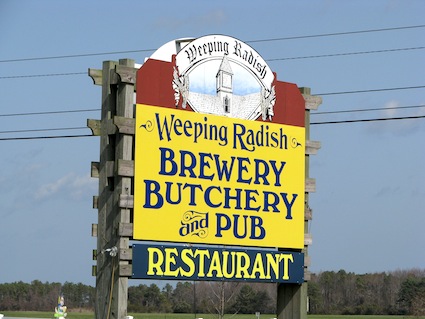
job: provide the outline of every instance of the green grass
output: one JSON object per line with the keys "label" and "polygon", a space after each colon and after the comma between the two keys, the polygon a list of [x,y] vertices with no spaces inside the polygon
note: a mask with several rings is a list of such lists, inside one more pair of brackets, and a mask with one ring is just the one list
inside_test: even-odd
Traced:
{"label": "green grass", "polygon": [[409,319],[407,318],[416,319],[425,319],[425,317],[400,316],[380,315],[310,315],[309,314],[308,319]]}
{"label": "green grass", "polygon": [[[36,312],[30,311],[26,312],[20,311],[13,312],[15,311],[3,311],[5,312],[0,312],[6,317],[15,317],[36,318],[45,318],[47,319],[54,318],[54,311],[48,312]],[[94,313],[92,312],[85,312],[81,313],[77,312],[73,313],[74,312],[69,312],[66,318],[73,319],[93,319],[94,317]]]}
{"label": "green grass", "polygon": [[[425,319],[425,316],[416,317],[402,316],[380,316],[374,315],[370,316],[360,315],[351,316],[337,315],[309,315],[307,319],[409,319]],[[127,315],[132,315],[136,319],[195,319],[195,315],[193,314],[171,314],[149,313],[138,314],[130,313]],[[43,318],[47,319],[54,318],[53,312],[13,312],[7,311],[2,313],[7,317]],[[94,319],[94,313],[90,312],[68,312],[67,319]],[[256,319],[255,314],[249,314],[247,315],[226,315],[224,319]],[[214,315],[210,314],[197,314],[196,318],[213,319],[218,318]],[[274,315],[266,314],[261,314],[259,319],[269,319],[275,317]]]}

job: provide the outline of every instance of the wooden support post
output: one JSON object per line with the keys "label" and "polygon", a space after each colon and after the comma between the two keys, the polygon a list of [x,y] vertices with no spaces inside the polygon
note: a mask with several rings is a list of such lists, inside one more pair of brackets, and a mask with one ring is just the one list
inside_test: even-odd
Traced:
{"label": "wooden support post", "polygon": [[108,178],[106,170],[106,163],[114,159],[114,155],[110,146],[110,141],[107,132],[105,132],[108,119],[115,108],[115,91],[111,86],[110,76],[111,72],[115,67],[116,62],[108,61],[104,61],[102,71],[102,100],[100,130],[100,155],[99,170],[98,174],[99,180],[98,215],[97,240],[97,253],[98,251],[96,270],[96,289],[95,318],[107,318],[108,309],[109,293],[112,282],[112,259],[110,254],[104,252],[104,250],[113,246],[112,231],[107,221],[113,210],[113,186]]}
{"label": "wooden support post", "polygon": [[[133,60],[123,59],[118,62],[112,61],[104,61],[102,70],[89,69],[89,75],[93,77],[95,84],[99,84],[101,77],[102,93],[102,108],[100,121],[89,120],[88,125],[96,129],[92,131],[100,136],[100,162],[92,166],[92,177],[99,177],[99,195],[97,199],[98,216],[97,235],[96,295],[95,312],[95,319],[124,319],[127,315],[128,283],[128,276],[131,276],[131,267],[128,256],[129,244],[129,238],[119,231],[120,227],[131,222],[131,207],[120,207],[120,198],[131,195],[134,173],[127,170],[125,175],[119,174],[118,163],[127,164],[133,160],[133,145],[134,133],[126,134],[115,127],[114,117],[134,119],[134,96],[135,72]],[[120,73],[126,74],[122,80]]]}
{"label": "wooden support post", "polygon": [[310,88],[299,88],[306,102],[305,107],[305,131],[306,137],[306,149],[305,164],[305,176],[306,180],[305,199],[305,220],[304,224],[305,244],[303,251],[305,256],[304,277],[305,282],[301,285],[293,284],[279,284],[277,294],[277,319],[307,319],[308,299],[307,292],[307,282],[310,277],[310,274],[307,267],[310,263],[310,259],[308,256],[308,245],[311,244],[312,239],[309,233],[309,222],[312,218],[312,212],[309,205],[309,192],[315,190],[315,180],[309,177],[309,156],[312,154],[316,154],[318,148],[320,148],[320,143],[316,142],[310,141],[310,109],[316,109],[321,103],[321,98],[317,96],[310,96]]}
{"label": "wooden support post", "polygon": [[[118,203],[121,195],[128,195],[132,194],[132,177],[128,176],[124,177],[117,174],[117,164],[122,160],[133,161],[133,144],[134,136],[123,134],[116,132],[115,159],[116,167],[114,176],[115,182],[114,203],[118,213],[114,222],[114,229],[117,233],[121,223],[130,223],[130,208],[120,208]],[[117,101],[116,116],[134,118],[134,84],[122,81],[120,81],[117,88]],[[117,298],[113,302],[114,309],[118,312],[112,318],[123,319],[127,314],[128,282],[128,277],[123,276],[119,273],[116,279],[118,284],[114,285],[113,296]],[[117,241],[118,253],[118,272],[122,267],[130,265],[128,260],[122,260],[121,256],[124,251],[128,250],[129,244],[129,238],[120,236]],[[134,60],[120,60],[118,66],[134,67]],[[134,176],[134,172],[128,175]]]}

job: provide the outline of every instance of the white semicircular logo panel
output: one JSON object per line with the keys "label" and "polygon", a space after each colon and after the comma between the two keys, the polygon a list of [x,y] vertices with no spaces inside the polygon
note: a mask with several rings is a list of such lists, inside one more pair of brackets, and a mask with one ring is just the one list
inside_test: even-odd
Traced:
{"label": "white semicircular logo panel", "polygon": [[266,63],[256,51],[241,41],[227,36],[211,35],[196,39],[184,46],[176,55],[176,65],[174,69],[173,86],[175,93],[176,106],[182,98],[182,105],[184,109],[188,103],[194,111],[202,113],[219,115],[228,117],[254,120],[261,116],[263,120],[272,119],[275,94],[273,85],[274,75]]}

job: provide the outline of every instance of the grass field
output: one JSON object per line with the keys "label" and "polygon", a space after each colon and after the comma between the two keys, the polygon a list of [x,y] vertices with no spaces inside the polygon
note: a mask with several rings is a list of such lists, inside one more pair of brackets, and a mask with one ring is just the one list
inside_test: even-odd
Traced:
{"label": "grass field", "polygon": [[[196,318],[194,314],[170,314],[148,313],[137,313],[139,314],[128,313],[136,319],[193,319],[197,318],[210,319],[216,319],[217,317],[211,314],[196,314]],[[369,316],[363,315],[354,316],[336,315],[309,315],[307,319],[425,319],[425,316],[416,317],[408,316],[381,316],[373,315]],[[43,318],[47,319],[54,318],[53,312],[7,312],[1,312],[7,317]],[[94,314],[90,312],[83,313],[79,312],[69,312],[67,318],[68,319],[94,319]],[[247,315],[229,315],[225,316],[225,319],[256,319],[255,314]],[[259,319],[272,319],[275,315],[261,314]]]}

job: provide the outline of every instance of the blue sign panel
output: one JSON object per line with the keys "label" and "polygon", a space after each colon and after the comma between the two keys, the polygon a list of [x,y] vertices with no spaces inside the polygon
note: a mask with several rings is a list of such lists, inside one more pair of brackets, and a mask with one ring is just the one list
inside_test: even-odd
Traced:
{"label": "blue sign panel", "polygon": [[162,279],[218,281],[216,280],[291,283],[303,284],[304,280],[304,254],[299,252],[270,250],[237,249],[209,247],[196,247],[138,244],[134,244],[133,248],[132,279]]}

